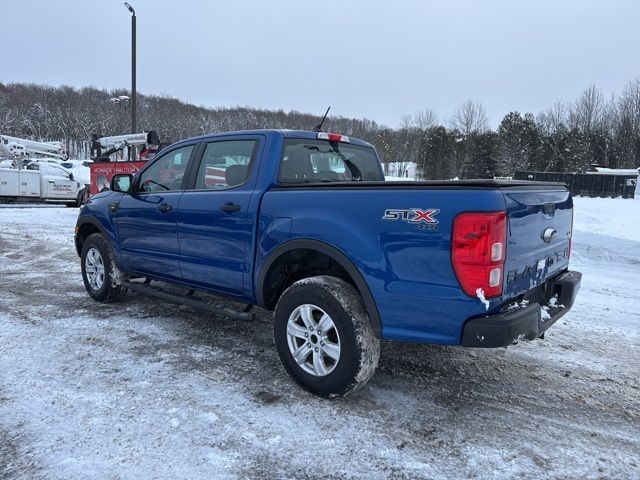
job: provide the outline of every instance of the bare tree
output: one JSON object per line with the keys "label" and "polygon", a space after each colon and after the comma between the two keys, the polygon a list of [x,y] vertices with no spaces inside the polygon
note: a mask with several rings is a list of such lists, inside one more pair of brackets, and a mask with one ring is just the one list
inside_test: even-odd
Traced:
{"label": "bare tree", "polygon": [[435,126],[438,124],[439,120],[438,116],[436,112],[430,109],[424,109],[417,112],[413,115],[413,123],[415,128],[422,130],[426,130]]}
{"label": "bare tree", "polygon": [[640,132],[640,78],[635,78],[626,84],[618,100],[617,111],[619,118],[618,120],[621,126],[626,129],[630,133],[637,136]]}
{"label": "bare tree", "polygon": [[621,163],[622,166],[629,167],[634,167],[640,164],[640,78],[635,78],[626,84],[617,102],[615,135],[617,139]]}
{"label": "bare tree", "polygon": [[411,114],[403,114],[401,118],[400,129],[403,130],[410,130],[413,126],[413,115]]}
{"label": "bare tree", "polygon": [[431,109],[426,108],[416,112],[413,114],[403,115],[401,119],[401,128],[408,129],[427,130],[438,125],[439,121],[438,113]]}
{"label": "bare tree", "polygon": [[550,133],[556,132],[560,129],[562,125],[567,126],[568,124],[568,108],[565,102],[557,100],[553,105],[538,115],[536,120],[539,125],[541,125],[545,132]]}
{"label": "bare tree", "polygon": [[14,128],[19,119],[19,114],[17,110],[11,107],[9,102],[0,91],[0,132],[8,132],[13,131]]}
{"label": "bare tree", "polygon": [[606,102],[602,91],[592,84],[584,90],[571,109],[569,113],[569,127],[575,128],[584,133],[589,133],[593,131],[602,129],[604,123],[606,106]]}
{"label": "bare tree", "polygon": [[489,125],[488,118],[485,108],[481,103],[475,103],[470,100],[468,100],[459,106],[449,121],[450,128],[457,130],[465,136],[472,134],[482,133],[488,130]]}
{"label": "bare tree", "polygon": [[605,131],[612,135],[615,133],[616,127],[619,122],[619,118],[617,106],[617,100],[615,92],[612,92],[609,98],[605,103],[603,117],[603,127]]}

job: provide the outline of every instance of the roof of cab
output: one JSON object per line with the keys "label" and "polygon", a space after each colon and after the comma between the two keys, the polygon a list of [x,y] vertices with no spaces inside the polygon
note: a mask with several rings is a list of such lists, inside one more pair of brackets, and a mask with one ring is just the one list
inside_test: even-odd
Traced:
{"label": "roof of cab", "polygon": [[[318,132],[313,131],[301,130],[275,129],[257,129],[253,130],[246,130],[223,132],[193,137],[175,142],[176,145],[187,141],[214,139],[220,137],[238,135],[281,135],[286,138],[315,139],[317,138]],[[367,147],[372,147],[372,145],[360,139],[349,137],[350,144]]]}

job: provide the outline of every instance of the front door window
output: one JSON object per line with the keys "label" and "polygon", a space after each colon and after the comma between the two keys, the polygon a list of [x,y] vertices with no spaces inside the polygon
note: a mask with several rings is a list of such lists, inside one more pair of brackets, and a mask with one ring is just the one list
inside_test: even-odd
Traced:
{"label": "front door window", "polygon": [[141,174],[138,191],[143,192],[164,192],[181,190],[185,172],[190,157],[194,147],[192,144],[169,152],[156,161]]}

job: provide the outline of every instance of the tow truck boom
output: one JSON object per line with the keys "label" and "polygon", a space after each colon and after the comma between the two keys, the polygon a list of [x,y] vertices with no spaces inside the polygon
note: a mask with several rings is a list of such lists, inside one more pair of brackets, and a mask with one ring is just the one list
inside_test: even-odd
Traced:
{"label": "tow truck boom", "polygon": [[[155,131],[149,131],[140,133],[101,137],[99,139],[97,135],[92,135],[91,156],[96,161],[109,161],[110,155],[127,147],[136,147],[140,146],[147,147],[150,145],[159,145],[160,141]],[[105,151],[102,149],[108,149]]]}
{"label": "tow truck boom", "polygon": [[56,141],[50,142],[41,142],[4,135],[0,135],[0,153],[12,158],[22,160],[29,159],[35,156],[41,156],[57,158],[61,160],[68,159],[65,145],[61,142]]}
{"label": "tow truck boom", "polygon": [[[100,137],[95,133],[91,138],[91,157],[93,161],[90,165],[90,187],[83,197],[84,202],[90,195],[94,195],[108,188],[113,175],[125,173],[132,174],[145,165],[146,160],[152,157],[160,147],[160,140],[154,130],[147,132]],[[136,161],[115,161],[109,156],[125,148],[141,150],[130,157]]]}

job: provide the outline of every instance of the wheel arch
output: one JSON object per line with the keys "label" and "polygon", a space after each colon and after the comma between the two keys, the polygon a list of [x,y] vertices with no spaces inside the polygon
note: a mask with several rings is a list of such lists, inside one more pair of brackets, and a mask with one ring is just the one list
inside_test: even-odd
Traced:
{"label": "wheel arch", "polygon": [[382,338],[382,324],[374,298],[363,276],[359,270],[347,256],[335,248],[321,241],[310,239],[296,239],[285,242],[274,249],[268,254],[259,271],[255,287],[257,304],[270,310],[276,305],[270,305],[270,301],[265,298],[265,285],[270,276],[272,268],[276,263],[289,253],[298,250],[310,250],[325,255],[338,264],[349,276],[362,298],[372,326],[375,336],[380,339]]}
{"label": "wheel arch", "polygon": [[76,251],[79,257],[81,255],[84,242],[89,236],[95,233],[99,233],[103,236],[113,254],[113,259],[118,265],[118,257],[115,253],[115,249],[113,247],[114,239],[99,221],[92,217],[80,219],[76,225],[74,241]]}

